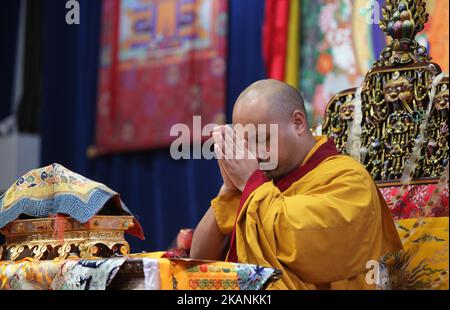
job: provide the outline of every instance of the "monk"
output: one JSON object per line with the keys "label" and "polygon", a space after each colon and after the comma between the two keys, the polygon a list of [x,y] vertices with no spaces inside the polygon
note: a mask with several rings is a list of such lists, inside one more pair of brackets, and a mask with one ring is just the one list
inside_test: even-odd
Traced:
{"label": "monk", "polygon": [[[225,138],[230,132],[230,127],[218,126],[214,132],[215,149],[223,181],[223,186],[195,230],[191,250],[191,258],[213,260],[225,260],[273,267],[282,271],[281,279],[269,285],[268,289],[374,289],[375,285],[366,281],[367,261],[377,260],[383,255],[403,249],[386,203],[366,169],[351,157],[339,154],[333,142],[324,136],[314,137],[310,132],[302,97],[296,89],[283,82],[272,80],[261,80],[246,88],[236,101],[233,112],[233,127],[237,124],[278,124],[278,150],[265,149],[270,157],[257,150],[255,156],[235,159],[224,156]],[[273,155],[277,150],[278,164],[272,170],[260,170],[261,164]],[[234,134],[233,143],[250,138]],[[247,153],[251,153],[248,144],[243,143]]]}

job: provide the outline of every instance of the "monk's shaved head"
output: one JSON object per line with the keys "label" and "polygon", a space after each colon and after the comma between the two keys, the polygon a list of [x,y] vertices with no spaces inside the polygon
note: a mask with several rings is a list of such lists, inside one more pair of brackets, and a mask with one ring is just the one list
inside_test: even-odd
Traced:
{"label": "monk's shaved head", "polygon": [[[233,125],[243,125],[241,126],[253,125],[252,128],[257,128],[262,124],[266,128],[270,128],[266,125],[276,125],[277,133],[271,131],[256,135],[256,145],[261,148],[256,151],[257,158],[260,163],[276,158],[278,163],[277,167],[272,170],[264,172],[268,178],[276,180],[281,178],[300,165],[307,154],[315,144],[315,140],[309,129],[303,98],[297,89],[283,82],[271,79],[266,79],[255,82],[248,87],[241,93],[236,102],[233,111]],[[265,141],[274,141],[275,138],[278,142],[276,147],[268,147],[264,150]],[[244,139],[251,140],[252,135],[248,133],[244,132],[240,134]],[[247,141],[252,145],[253,141]]]}
{"label": "monk's shaved head", "polygon": [[248,111],[252,113],[258,113],[258,111],[266,111],[271,117],[275,117],[282,121],[287,121],[295,110],[299,110],[306,115],[303,98],[297,89],[284,82],[272,79],[266,79],[255,82],[248,87],[241,93],[236,102],[234,109],[234,115],[245,113],[244,111]]}

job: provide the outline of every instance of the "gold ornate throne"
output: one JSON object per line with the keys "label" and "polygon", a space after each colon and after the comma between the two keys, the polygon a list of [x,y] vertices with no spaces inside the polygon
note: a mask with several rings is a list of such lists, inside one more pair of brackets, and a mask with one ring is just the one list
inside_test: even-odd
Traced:
{"label": "gold ornate throne", "polygon": [[345,90],[335,95],[329,102],[326,109],[322,132],[333,138],[338,149],[360,161],[372,175],[389,205],[405,248],[403,252],[383,259],[384,262],[395,260],[397,268],[386,267],[385,280],[379,283],[381,287],[414,289],[421,288],[448,288],[448,148],[449,78],[444,77],[438,64],[431,62],[426,49],[415,40],[416,34],[422,30],[428,18],[424,0],[387,0],[382,12],[383,17],[380,26],[388,37],[388,44],[367,74],[361,87]]}

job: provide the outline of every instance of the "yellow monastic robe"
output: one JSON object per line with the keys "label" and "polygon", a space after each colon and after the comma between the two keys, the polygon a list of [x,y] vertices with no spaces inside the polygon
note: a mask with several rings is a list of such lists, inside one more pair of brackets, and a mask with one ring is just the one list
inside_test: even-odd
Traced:
{"label": "yellow monastic robe", "polygon": [[[267,288],[272,289],[374,289],[374,285],[366,283],[366,263],[370,260],[378,260],[382,255],[400,250],[402,246],[388,207],[369,174],[363,166],[347,155],[332,155],[324,160],[300,179],[294,182],[283,192],[269,180],[253,190],[244,203],[236,222],[236,216],[239,206],[240,194],[229,194],[216,197],[211,203],[214,210],[219,229],[225,234],[230,234],[235,224],[236,252],[239,262],[273,267],[282,270],[282,277]],[[327,141],[327,137],[318,137],[316,144],[306,157],[302,165],[306,164],[316,150]]]}

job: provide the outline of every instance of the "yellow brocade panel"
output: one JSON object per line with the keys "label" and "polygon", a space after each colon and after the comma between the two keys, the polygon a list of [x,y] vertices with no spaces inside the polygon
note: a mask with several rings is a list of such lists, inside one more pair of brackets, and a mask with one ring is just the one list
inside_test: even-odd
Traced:
{"label": "yellow brocade panel", "polygon": [[387,289],[449,289],[449,280],[448,276],[449,262],[449,218],[447,217],[423,218],[423,223],[418,225],[418,218],[404,219],[396,221],[398,231],[403,243],[404,249],[403,251],[390,256],[386,260],[387,272],[384,276],[382,288]]}
{"label": "yellow brocade panel", "polygon": [[161,278],[161,289],[166,290],[239,290],[237,273],[235,264],[222,262],[198,264],[199,263],[191,263],[166,259],[160,259],[159,262]]}
{"label": "yellow brocade panel", "polygon": [[63,261],[34,261],[28,258],[21,261],[14,262],[12,261],[6,261],[0,262],[0,290],[21,289],[29,290],[40,289],[48,289],[57,273],[63,264]]}

